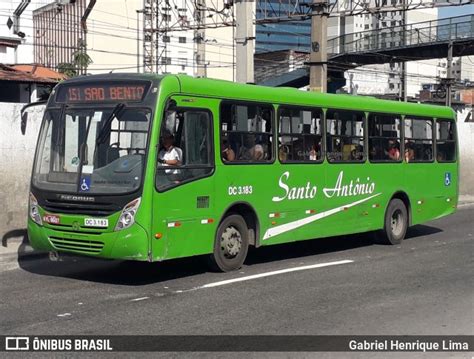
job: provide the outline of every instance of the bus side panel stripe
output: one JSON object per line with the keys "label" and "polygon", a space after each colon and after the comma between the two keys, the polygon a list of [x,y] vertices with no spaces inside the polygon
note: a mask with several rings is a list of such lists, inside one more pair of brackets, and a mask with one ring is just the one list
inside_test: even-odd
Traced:
{"label": "bus side panel stripe", "polygon": [[293,230],[326,217],[327,217],[367,201],[380,195],[382,193],[378,193],[369,197],[353,202],[349,204],[345,205],[316,214],[312,216],[271,228],[266,231],[263,240],[265,240],[271,237]]}

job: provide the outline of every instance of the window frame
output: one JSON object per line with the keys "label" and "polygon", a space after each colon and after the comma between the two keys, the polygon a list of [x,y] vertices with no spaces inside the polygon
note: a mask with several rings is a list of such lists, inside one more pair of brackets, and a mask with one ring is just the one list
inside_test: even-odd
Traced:
{"label": "window frame", "polygon": [[[326,127],[325,112],[323,107],[315,107],[305,106],[278,104],[276,124],[277,138],[285,136],[294,136],[290,133],[280,133],[279,129],[280,127],[280,120],[282,109],[283,108],[292,110],[309,111],[319,110],[321,114],[321,159],[317,160],[306,160],[302,161],[294,160],[281,161],[281,159],[277,155],[279,164],[320,164],[324,162],[326,155],[326,146],[325,135]],[[296,136],[304,136],[304,134],[293,134]],[[279,150],[277,147],[277,153]]]}
{"label": "window frame", "polygon": [[[159,189],[157,185],[157,180],[159,167],[157,164],[160,149],[159,145],[163,123],[163,121],[166,111],[166,107],[162,112],[161,117],[159,122],[158,137],[157,143],[155,147],[156,149],[156,159],[154,165],[154,186],[155,190],[159,193],[163,193],[189,183],[209,177],[214,175],[216,166],[215,162],[214,129],[214,118],[212,110],[206,107],[177,106],[175,110],[188,110],[205,112],[209,115],[210,123],[210,141],[211,145],[210,154],[210,159],[211,163],[210,166],[181,166],[178,168],[182,169],[191,168],[195,169],[204,168],[211,168],[211,170],[208,174],[192,178],[162,189]],[[172,98],[173,97],[169,97],[165,103]]]}
{"label": "window frame", "polygon": [[[324,115],[324,127],[326,131],[324,135],[325,153],[325,160],[330,164],[365,164],[368,159],[368,153],[367,148],[368,144],[367,127],[367,122],[368,118],[367,116],[367,112],[362,110],[343,109],[337,108],[325,108]],[[328,157],[328,152],[329,154],[327,143],[328,136],[327,127],[328,129],[327,123],[328,119],[327,114],[329,111],[350,112],[354,112],[359,113],[363,115],[363,122],[364,136],[342,136],[328,135],[332,137],[337,137],[362,138],[364,145],[363,156],[364,156],[363,160],[358,161],[356,160],[344,161],[346,160],[333,160],[331,161]]]}
{"label": "window frame", "polygon": [[[219,106],[219,117],[218,121],[219,135],[219,157],[222,164],[227,165],[270,165],[274,163],[276,158],[275,147],[276,130],[275,125],[275,106],[273,103],[265,102],[253,101],[221,99]],[[271,145],[272,152],[272,156],[269,160],[250,162],[252,161],[242,161],[238,160],[230,161],[224,161],[222,158],[222,143],[223,133],[222,129],[221,122],[222,107],[229,104],[232,105],[243,105],[266,106],[271,108],[271,130],[270,134],[273,138]],[[244,132],[246,131],[226,131],[227,135],[230,132]],[[246,132],[248,133],[263,133],[261,132]]]}
{"label": "window frame", "polygon": [[[439,163],[455,163],[457,162],[459,157],[458,150],[458,138],[456,121],[452,119],[446,118],[435,118],[434,121],[436,126],[435,127],[435,134],[434,138],[435,144],[435,152],[436,162]],[[444,142],[453,142],[455,147],[455,152],[454,150],[455,158],[452,160],[446,161],[439,161],[438,158],[438,147],[437,130],[438,130],[437,126],[439,122],[450,122],[454,127],[454,139],[452,140],[444,140]]]}
{"label": "window frame", "polygon": [[[403,131],[404,127],[404,116],[401,114],[394,113],[372,112],[368,112],[368,115],[366,116],[367,126],[367,159],[369,163],[380,164],[398,164],[404,162],[404,135]],[[392,160],[371,160],[370,157],[369,147],[371,138],[384,139],[384,138],[389,139],[389,137],[374,136],[370,136],[369,129],[370,124],[369,123],[369,119],[371,115],[390,116],[399,117],[400,132],[400,136],[398,138],[400,145],[400,158],[398,161]]]}
{"label": "window frame", "polygon": [[[435,151],[435,139],[436,135],[435,130],[435,122],[436,122],[434,117],[423,116],[419,116],[415,115],[405,114],[403,117],[403,124],[402,128],[403,132],[403,146],[401,147],[403,152],[403,161],[408,164],[413,163],[434,163],[436,154]],[[405,122],[407,119],[408,116],[408,120],[430,120],[432,124],[431,128],[432,128],[431,134],[432,134],[431,140],[432,156],[432,160],[412,160],[408,162],[405,159],[405,150],[407,139],[405,131]],[[414,138],[409,138],[410,141],[427,141],[430,139]]]}

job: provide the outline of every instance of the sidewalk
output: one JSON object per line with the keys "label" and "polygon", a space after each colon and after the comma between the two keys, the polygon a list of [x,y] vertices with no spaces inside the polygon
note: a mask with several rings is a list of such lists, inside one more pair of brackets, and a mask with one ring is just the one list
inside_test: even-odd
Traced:
{"label": "sidewalk", "polygon": [[460,195],[459,198],[458,207],[471,206],[471,205],[474,206],[474,195]]}
{"label": "sidewalk", "polygon": [[[27,260],[36,258],[41,256],[45,256],[48,252],[34,250],[29,244],[26,235],[26,230],[16,230],[5,234],[0,247],[0,264],[5,265],[9,263],[16,262],[20,259],[24,259]],[[0,270],[2,269],[0,266]]]}

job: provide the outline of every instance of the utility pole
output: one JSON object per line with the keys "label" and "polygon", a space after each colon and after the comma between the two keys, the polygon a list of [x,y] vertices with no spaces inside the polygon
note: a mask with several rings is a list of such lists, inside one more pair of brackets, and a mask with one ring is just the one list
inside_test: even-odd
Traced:
{"label": "utility pole", "polygon": [[329,15],[328,8],[328,0],[313,0],[311,7],[312,11],[311,24],[311,49],[309,66],[310,64],[310,90],[324,93],[327,92],[327,24]]}
{"label": "utility pole", "polygon": [[[398,64],[401,68],[400,85],[400,100],[407,103],[407,74],[406,61],[403,61]],[[407,5],[406,7],[407,2],[406,0],[402,0],[402,6],[403,10],[402,15],[402,31],[401,38],[403,42],[402,46],[406,46],[406,35],[407,13]]]}
{"label": "utility pole", "polygon": [[207,71],[205,51],[205,0],[198,0],[194,3],[196,4],[194,17],[196,21],[197,26],[194,32],[195,50],[195,60],[196,68],[195,75],[198,77],[207,77]]}
{"label": "utility pole", "polygon": [[451,107],[452,95],[452,87],[453,81],[452,74],[453,52],[453,43],[450,41],[448,44],[447,64],[447,68],[446,89],[446,106]]}
{"label": "utility pole", "polygon": [[254,83],[254,53],[255,41],[253,20],[255,12],[255,0],[236,0],[234,4],[236,15],[236,34],[235,38],[236,48],[236,81],[243,83]]}
{"label": "utility pole", "polygon": [[400,101],[407,102],[407,88],[406,69],[406,62],[404,61],[399,63],[400,69],[400,91],[399,98],[400,96]]}
{"label": "utility pole", "polygon": [[143,52],[143,72],[150,73],[157,72],[158,68],[158,62],[156,58],[158,44],[156,28],[157,24],[158,3],[154,0],[143,0]]}
{"label": "utility pole", "polygon": [[144,13],[144,10],[136,10],[137,18],[137,73],[140,73],[140,32],[140,21],[139,23],[140,14]]}

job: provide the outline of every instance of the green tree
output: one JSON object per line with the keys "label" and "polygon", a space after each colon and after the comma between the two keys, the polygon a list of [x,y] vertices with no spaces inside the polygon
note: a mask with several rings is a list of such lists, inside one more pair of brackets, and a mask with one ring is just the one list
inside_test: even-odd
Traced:
{"label": "green tree", "polygon": [[94,62],[87,53],[85,45],[81,45],[79,49],[75,51],[72,55],[72,61],[69,63],[62,63],[58,65],[58,71],[64,74],[69,77],[73,77],[77,76],[86,72],[88,66]]}
{"label": "green tree", "polygon": [[81,46],[78,50],[73,53],[72,57],[72,61],[73,63],[76,67],[82,73],[86,71],[88,66],[93,63],[93,61],[89,55],[87,53],[85,46]]}
{"label": "green tree", "polygon": [[70,78],[78,75],[75,65],[71,63],[60,63],[57,68],[58,72],[62,73],[63,74]]}

